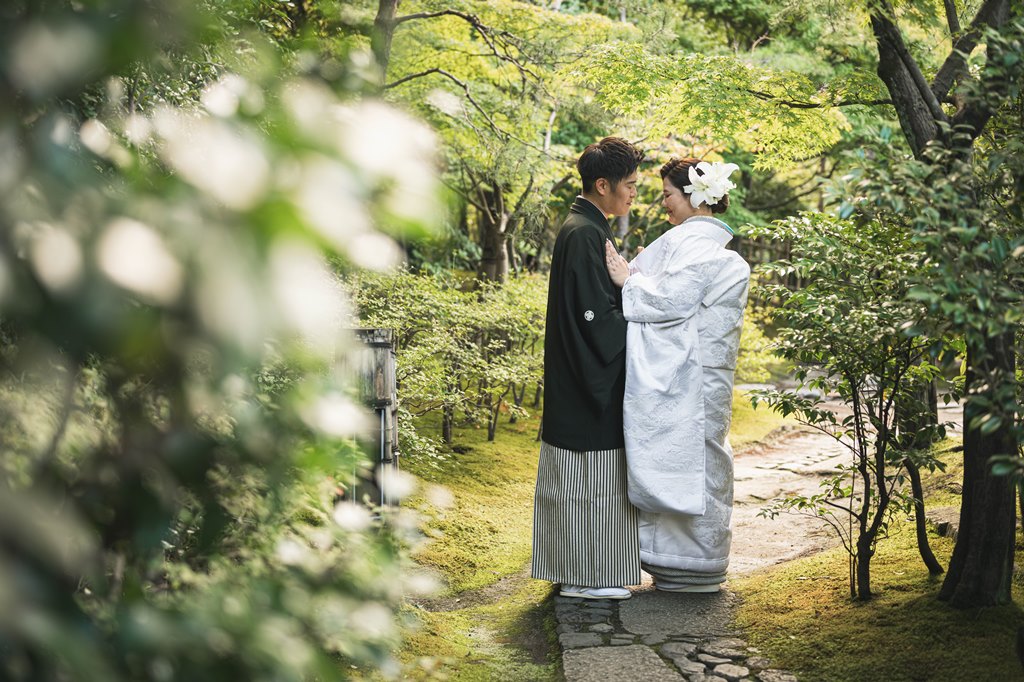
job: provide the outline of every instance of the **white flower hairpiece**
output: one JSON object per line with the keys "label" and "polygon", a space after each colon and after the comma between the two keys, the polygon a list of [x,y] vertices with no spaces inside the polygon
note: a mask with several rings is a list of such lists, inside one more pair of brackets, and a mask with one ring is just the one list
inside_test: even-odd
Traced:
{"label": "white flower hairpiece", "polygon": [[[739,168],[738,164],[702,161],[689,168],[688,175],[691,184],[684,187],[683,192],[689,193],[691,205],[696,209],[703,203],[714,206],[730,190],[737,186],[729,180],[729,176]],[[698,174],[698,170],[703,172],[703,176]]]}

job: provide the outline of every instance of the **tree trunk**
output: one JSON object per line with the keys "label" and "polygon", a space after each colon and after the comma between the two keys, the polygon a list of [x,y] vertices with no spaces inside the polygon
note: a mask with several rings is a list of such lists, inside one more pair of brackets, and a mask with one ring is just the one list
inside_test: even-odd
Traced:
{"label": "tree trunk", "polygon": [[878,75],[886,85],[896,110],[902,131],[916,157],[920,156],[928,142],[937,138],[939,131],[934,112],[929,108],[919,80],[920,72],[916,64],[907,60],[907,49],[899,29],[889,19],[884,11],[876,10],[871,13],[871,23],[876,39],[879,56]]}
{"label": "tree trunk", "polygon": [[479,241],[482,251],[481,261],[478,270],[478,276],[482,281],[506,282],[509,270],[509,257],[506,245],[509,214],[505,211],[503,194],[501,188],[488,188],[480,190],[479,195],[483,209],[479,213]]}
{"label": "tree trunk", "polygon": [[926,516],[921,479],[918,467],[908,458],[903,462],[911,482],[912,493],[914,498],[916,535],[920,555],[931,575],[939,575],[945,571],[935,557],[930,547],[927,534]]}
{"label": "tree trunk", "polygon": [[521,270],[520,265],[520,260],[517,252],[515,248],[515,243],[513,238],[507,238],[505,242],[507,260],[509,265],[509,269],[517,276],[519,275]]}
{"label": "tree trunk", "polygon": [[992,475],[988,462],[993,455],[1017,453],[1010,419],[988,434],[971,425],[973,420],[987,411],[983,400],[997,391],[1001,383],[1014,376],[1013,332],[982,340],[968,338],[967,357],[967,398],[964,411],[964,466],[963,495],[958,534],[947,575],[938,597],[956,608],[973,608],[1009,603],[1014,550],[1016,496],[1013,485],[1007,477]]}
{"label": "tree trunk", "polygon": [[[512,385],[511,389],[513,400],[514,407],[521,407],[525,398],[527,387],[525,383],[521,386],[521,391],[517,391],[515,385]],[[509,423],[513,424],[517,423],[517,414],[515,410],[511,410],[510,415]]]}
{"label": "tree trunk", "polygon": [[[379,0],[377,14],[374,21],[374,27],[371,39],[371,49],[381,69],[382,76],[386,76],[389,64],[391,47],[395,26],[394,20],[400,0]],[[386,77],[382,77],[382,82],[386,82]]]}
{"label": "tree trunk", "polygon": [[870,600],[872,596],[870,581],[870,564],[873,554],[872,546],[875,533],[869,530],[861,533],[857,540],[857,558],[856,567],[857,589],[857,599],[864,601]]}
{"label": "tree trunk", "polygon": [[451,405],[444,405],[442,412],[442,441],[446,444],[451,444],[453,435],[454,407]]}
{"label": "tree trunk", "polygon": [[615,222],[616,227],[615,232],[616,237],[620,240],[624,238],[628,234],[630,227],[630,213],[625,214],[616,217]]}
{"label": "tree trunk", "polygon": [[1024,480],[1018,482],[1017,486],[1019,510],[1021,522],[1021,530],[1024,534]]}

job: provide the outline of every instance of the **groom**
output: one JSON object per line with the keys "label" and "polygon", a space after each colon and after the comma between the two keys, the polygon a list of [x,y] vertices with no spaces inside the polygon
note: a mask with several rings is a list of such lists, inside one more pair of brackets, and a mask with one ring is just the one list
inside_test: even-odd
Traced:
{"label": "groom", "polygon": [[631,594],[624,587],[641,581],[636,513],[627,499],[622,415],[625,372],[626,323],[622,314],[621,291],[612,284],[604,264],[605,241],[613,238],[607,216],[627,214],[636,195],[637,169],[645,154],[624,139],[611,136],[587,147],[577,161],[583,192],[574,202],[556,240],[551,264],[544,354],[544,402],[542,441],[535,496],[532,577],[561,583],[561,596],[595,599],[627,599]]}

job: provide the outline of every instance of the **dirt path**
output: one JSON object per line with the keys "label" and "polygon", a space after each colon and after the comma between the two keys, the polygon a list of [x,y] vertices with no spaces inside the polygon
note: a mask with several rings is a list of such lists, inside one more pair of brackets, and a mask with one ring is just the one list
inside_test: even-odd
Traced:
{"label": "dirt path", "polygon": [[[759,517],[758,513],[773,500],[792,495],[809,495],[820,491],[819,485],[822,480],[837,473],[839,465],[853,463],[850,451],[830,437],[806,427],[799,427],[737,452],[734,459],[735,477],[732,544],[729,573],[741,574],[815,553],[840,544],[835,532],[823,522],[811,517],[789,513],[781,514],[774,519]],[[953,404],[939,408],[939,420],[951,425],[952,432],[961,429],[962,408]],[[829,406],[840,417],[850,413],[844,405],[836,403]]]}
{"label": "dirt path", "polygon": [[837,544],[838,540],[833,531],[822,520],[792,513],[783,513],[773,519],[759,516],[759,512],[774,500],[794,495],[809,495],[819,492],[821,480],[838,473],[838,465],[850,462],[850,452],[826,434],[802,428],[792,430],[772,439],[766,444],[759,444],[736,453],[733,522],[733,539],[729,569],[731,574],[741,574],[814,553]]}

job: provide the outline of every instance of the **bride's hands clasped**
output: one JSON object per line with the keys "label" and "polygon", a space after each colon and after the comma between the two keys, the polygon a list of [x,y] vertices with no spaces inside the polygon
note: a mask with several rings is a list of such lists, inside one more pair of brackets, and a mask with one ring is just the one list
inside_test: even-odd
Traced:
{"label": "bride's hands clasped", "polygon": [[610,240],[606,240],[605,249],[605,258],[607,270],[612,281],[616,286],[621,288],[629,276],[629,266],[627,261],[619,254],[618,254]]}

